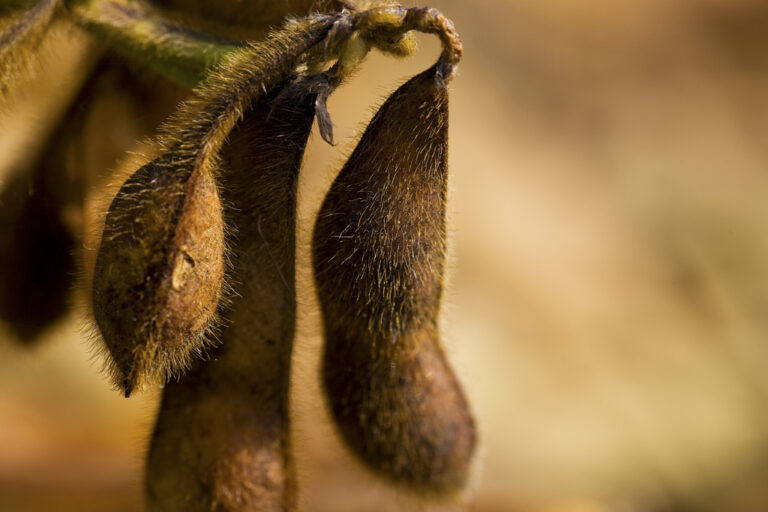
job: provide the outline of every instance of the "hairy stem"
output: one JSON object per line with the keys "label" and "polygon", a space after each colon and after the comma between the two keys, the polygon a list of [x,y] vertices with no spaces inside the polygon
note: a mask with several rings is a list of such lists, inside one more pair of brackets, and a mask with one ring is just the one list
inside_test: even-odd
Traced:
{"label": "hairy stem", "polygon": [[78,23],[101,38],[118,51],[150,66],[160,73],[176,82],[189,88],[193,88],[199,84],[208,69],[219,63],[225,55],[241,47],[237,43],[218,39],[206,34],[193,31],[172,21],[163,18],[148,5],[138,0],[83,0],[73,4],[70,8]]}

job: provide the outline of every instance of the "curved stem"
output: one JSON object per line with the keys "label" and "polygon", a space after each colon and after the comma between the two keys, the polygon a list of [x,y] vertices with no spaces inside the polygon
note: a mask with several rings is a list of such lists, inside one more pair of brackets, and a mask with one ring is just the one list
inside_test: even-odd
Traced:
{"label": "curved stem", "polygon": [[459,37],[451,20],[446,17],[435,8],[414,8],[408,9],[404,22],[404,26],[423,32],[437,35],[440,39],[443,46],[443,52],[441,58],[454,66],[457,65],[463,54],[463,46]]}
{"label": "curved stem", "polygon": [[[455,68],[463,55],[463,46],[451,20],[434,8],[404,8],[398,5],[374,8],[354,14],[353,25],[354,29],[359,32],[368,47],[375,47],[385,52],[401,56],[411,54],[416,45],[408,33],[414,31],[437,35],[441,41],[443,49],[439,62],[444,66],[443,79],[447,81],[452,77]],[[354,64],[360,61],[361,57],[354,60]],[[354,67],[348,64],[348,68]]]}

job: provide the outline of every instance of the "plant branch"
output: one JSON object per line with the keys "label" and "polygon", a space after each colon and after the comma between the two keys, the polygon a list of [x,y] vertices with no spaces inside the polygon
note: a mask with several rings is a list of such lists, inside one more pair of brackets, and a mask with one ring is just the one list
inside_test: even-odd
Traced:
{"label": "plant branch", "polygon": [[81,0],[71,5],[71,10],[78,23],[101,38],[119,52],[147,64],[168,78],[189,88],[195,88],[203,78],[207,70],[220,62],[225,55],[241,48],[237,43],[223,40],[192,30],[172,21],[163,18],[150,6],[138,0]]}

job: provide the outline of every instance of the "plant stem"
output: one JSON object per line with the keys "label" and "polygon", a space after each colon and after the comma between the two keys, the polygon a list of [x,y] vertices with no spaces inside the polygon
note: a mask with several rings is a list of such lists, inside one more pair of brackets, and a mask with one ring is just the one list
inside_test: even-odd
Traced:
{"label": "plant stem", "polygon": [[225,55],[240,48],[237,43],[218,39],[206,34],[196,32],[159,16],[151,7],[137,0],[81,0],[70,6],[72,12],[78,23],[104,40],[117,51],[146,64],[168,78],[188,88],[193,88],[199,84],[208,69],[220,62]]}

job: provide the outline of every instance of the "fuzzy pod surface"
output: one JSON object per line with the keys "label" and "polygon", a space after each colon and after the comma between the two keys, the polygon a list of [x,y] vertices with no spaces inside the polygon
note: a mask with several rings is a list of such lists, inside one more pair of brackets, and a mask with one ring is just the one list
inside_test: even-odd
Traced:
{"label": "fuzzy pod surface", "polygon": [[144,382],[162,383],[188,366],[191,360],[205,345],[207,332],[213,322],[221,294],[224,271],[224,226],[216,180],[212,172],[192,172],[193,167],[174,160],[173,154],[166,154],[143,166],[122,185],[108,210],[93,276],[93,308],[96,322],[114,362],[115,380],[127,395]]}
{"label": "fuzzy pod surface", "polygon": [[380,108],[330,189],[319,213],[313,236],[313,264],[326,337],[322,373],[328,403],[340,433],[351,449],[372,469],[399,484],[422,492],[442,494],[463,486],[476,441],[474,421],[464,394],[441,349],[438,330],[438,315],[442,292],[445,261],[445,213],[447,166],[448,97],[443,75],[451,71],[439,64],[406,82]]}
{"label": "fuzzy pod surface", "polygon": [[183,510],[194,512],[244,512],[248,511],[281,512],[295,509],[296,485],[290,446],[289,381],[296,312],[294,265],[295,253],[296,186],[299,168],[314,115],[314,94],[295,97],[276,104],[277,91],[259,101],[235,128],[223,153],[222,181],[226,223],[234,227],[228,241],[232,263],[234,299],[226,312],[221,345],[211,353],[211,358],[165,388],[149,452],[146,482],[150,510],[160,512]]}

